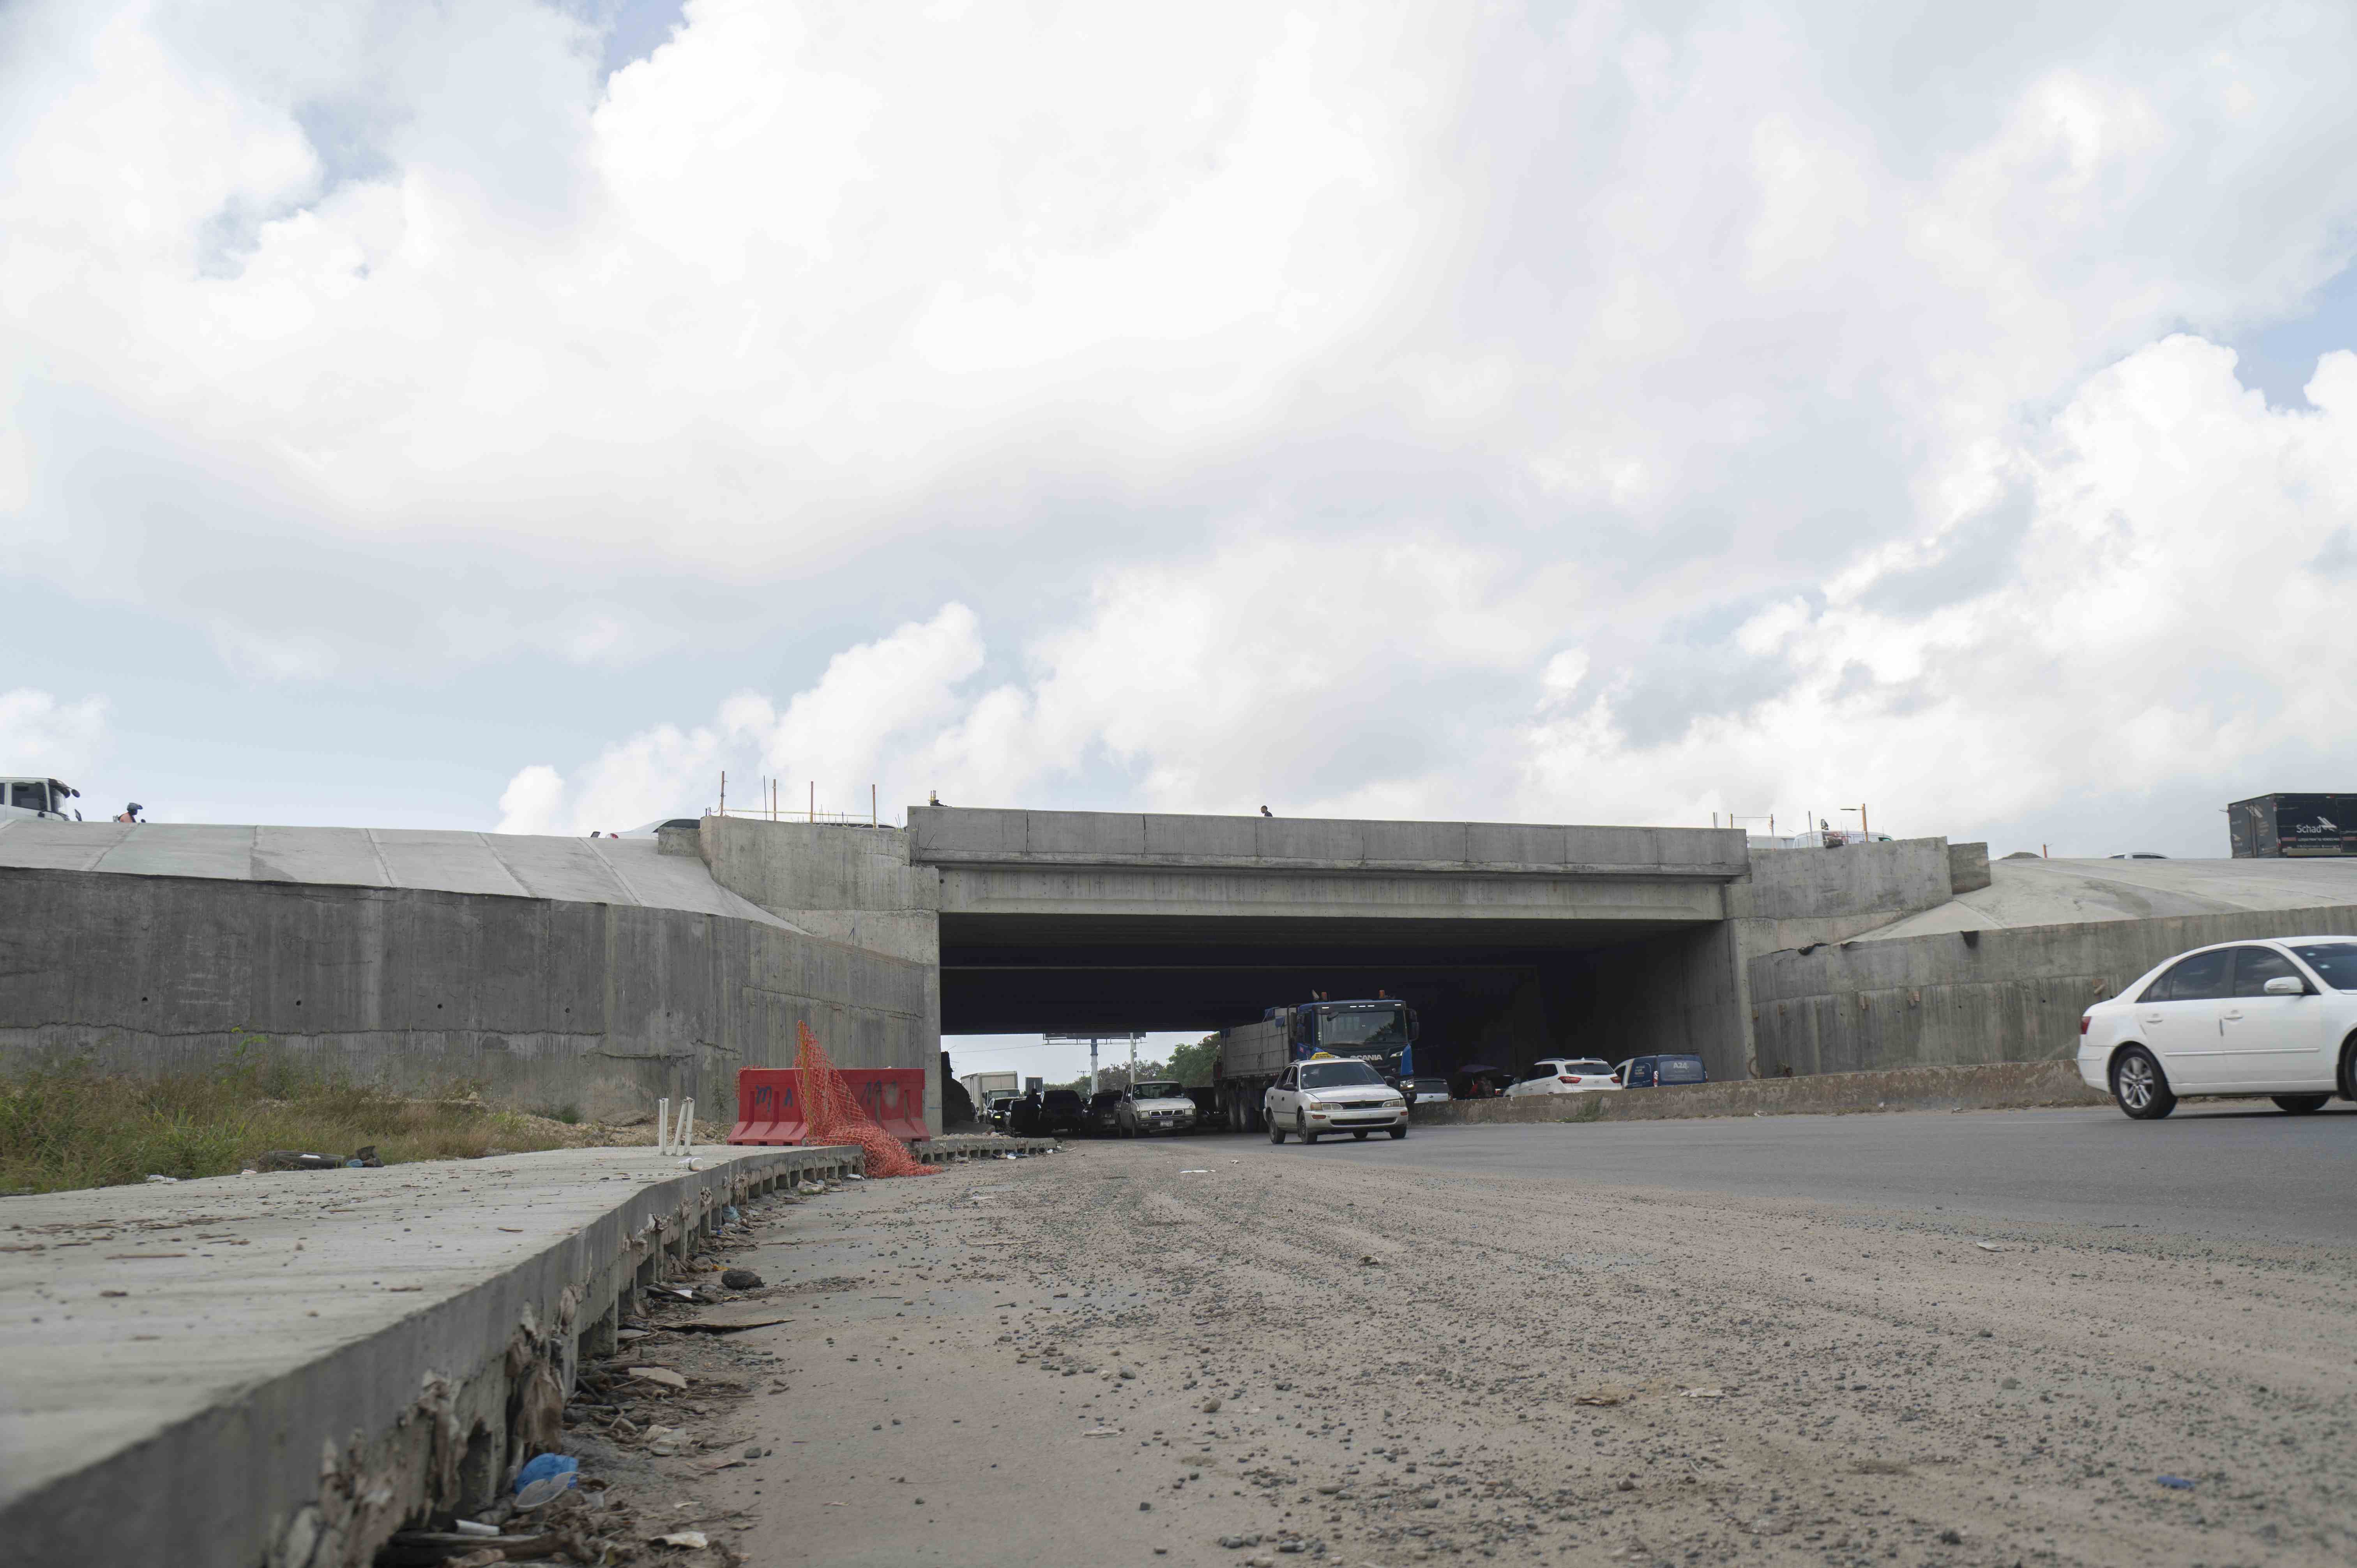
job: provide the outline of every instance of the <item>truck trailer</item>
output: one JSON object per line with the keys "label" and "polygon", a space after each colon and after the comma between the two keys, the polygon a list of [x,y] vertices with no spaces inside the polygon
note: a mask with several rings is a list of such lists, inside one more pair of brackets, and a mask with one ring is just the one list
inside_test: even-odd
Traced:
{"label": "truck trailer", "polygon": [[1289,1063],[1322,1051],[1333,1056],[1365,1060],[1387,1079],[1396,1082],[1413,1065],[1413,1045],[1420,1032],[1415,1010],[1397,999],[1381,998],[1369,1000],[1321,1001],[1269,1008],[1261,1020],[1223,1030],[1215,1079],[1222,1116],[1230,1131],[1264,1132],[1263,1096]]}
{"label": "truck trailer", "polygon": [[1021,1093],[1021,1076],[1014,1071],[986,1071],[960,1075],[959,1081],[966,1090],[977,1115],[986,1119],[993,1105],[996,1101],[1019,1098]]}
{"label": "truck trailer", "polygon": [[2357,855],[2357,795],[2276,793],[2238,801],[2229,806],[2231,854],[2235,858],[2343,856]]}

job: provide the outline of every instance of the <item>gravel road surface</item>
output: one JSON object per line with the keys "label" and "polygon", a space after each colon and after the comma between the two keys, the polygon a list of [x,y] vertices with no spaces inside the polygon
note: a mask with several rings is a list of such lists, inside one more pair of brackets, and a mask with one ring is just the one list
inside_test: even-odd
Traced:
{"label": "gravel road surface", "polygon": [[[2112,1147],[2103,1117],[2054,1112],[1422,1130],[1405,1143],[1284,1147],[1235,1137],[1080,1144],[1057,1156],[860,1186],[792,1208],[746,1259],[806,1321],[733,1337],[748,1355],[774,1355],[774,1381],[734,1418],[769,1455],[699,1484],[697,1509],[743,1511],[754,1564],[1443,1563],[1971,1564],[2340,1563],[2356,1560],[2357,1253],[2293,1239],[2155,1199],[2129,1219],[2023,1176],[2036,1152]],[[2133,1130],[2121,1158],[2205,1162],[2233,1215],[2266,1215],[2269,1179],[2303,1192],[2357,1123],[2201,1117]],[[2108,1192],[2100,1159],[2073,1168]]]}

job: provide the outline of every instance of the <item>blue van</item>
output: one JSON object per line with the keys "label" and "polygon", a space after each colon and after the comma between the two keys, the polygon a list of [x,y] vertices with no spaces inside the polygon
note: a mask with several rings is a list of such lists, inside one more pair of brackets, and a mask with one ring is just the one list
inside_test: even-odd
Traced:
{"label": "blue van", "polygon": [[1620,1064],[1614,1070],[1615,1080],[1623,1088],[1644,1088],[1703,1083],[1708,1081],[1702,1059],[1695,1055],[1656,1055],[1633,1058]]}

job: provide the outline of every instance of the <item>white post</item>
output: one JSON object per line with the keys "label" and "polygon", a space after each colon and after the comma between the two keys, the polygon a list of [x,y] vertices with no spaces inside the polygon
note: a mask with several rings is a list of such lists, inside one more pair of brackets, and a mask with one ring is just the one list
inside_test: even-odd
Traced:
{"label": "white post", "polygon": [[676,1136],[676,1152],[683,1155],[691,1153],[694,1136],[693,1114],[694,1102],[691,1097],[682,1101]]}
{"label": "white post", "polygon": [[668,1097],[659,1098],[657,1122],[659,1154],[668,1154],[670,1136],[670,1112],[671,1101]]}

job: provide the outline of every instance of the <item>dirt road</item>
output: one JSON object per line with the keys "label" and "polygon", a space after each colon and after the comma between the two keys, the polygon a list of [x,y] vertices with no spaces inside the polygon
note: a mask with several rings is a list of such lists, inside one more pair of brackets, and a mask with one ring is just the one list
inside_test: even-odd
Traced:
{"label": "dirt road", "polygon": [[745,1514],[732,1539],[757,1564],[1405,1563],[2319,1563],[2357,1561],[2357,1256],[2340,1249],[2182,1240],[2091,1224],[1997,1223],[1911,1210],[1662,1191],[1569,1179],[1494,1179],[1222,1138],[1081,1144],[1058,1156],[862,1187],[791,1209],[748,1260],[803,1322],[733,1337],[774,1375],[731,1419],[767,1456],[694,1483],[698,1514]]}

